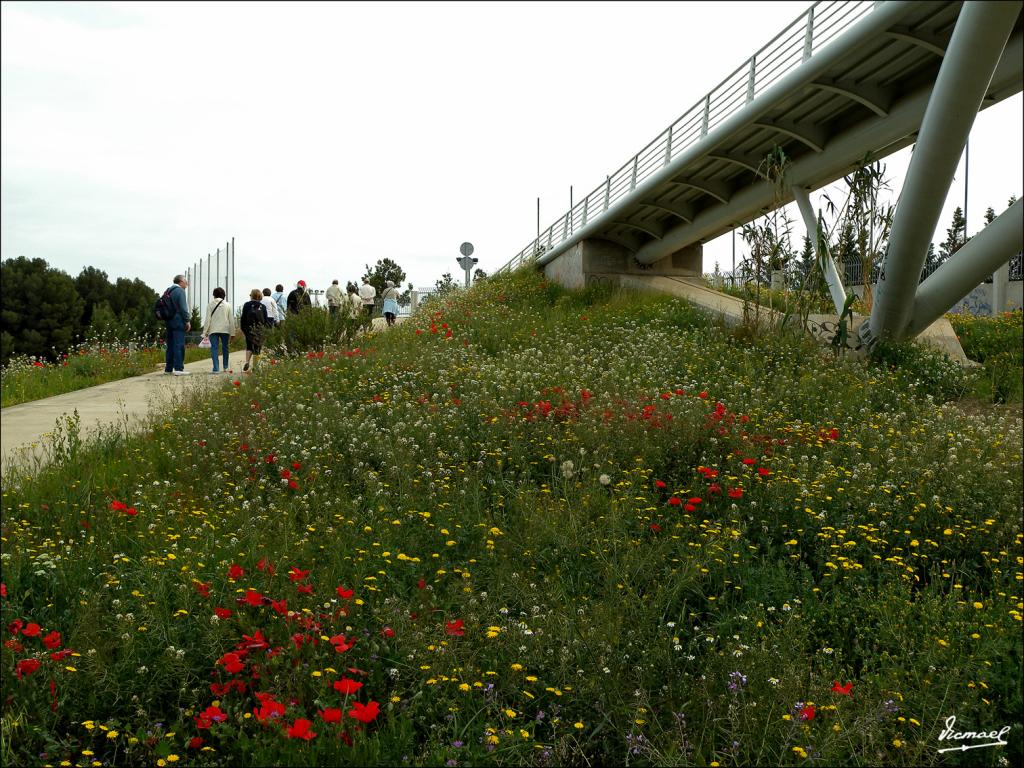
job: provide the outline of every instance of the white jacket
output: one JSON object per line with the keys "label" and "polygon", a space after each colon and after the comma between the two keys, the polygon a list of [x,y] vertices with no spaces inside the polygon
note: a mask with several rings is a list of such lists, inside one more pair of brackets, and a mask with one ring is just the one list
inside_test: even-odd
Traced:
{"label": "white jacket", "polygon": [[236,334],[235,321],[231,306],[228,302],[220,299],[214,299],[207,305],[206,318],[203,327],[203,334],[221,333],[232,335]]}
{"label": "white jacket", "polygon": [[359,295],[363,304],[373,304],[377,294],[375,287],[367,283],[363,283],[359,289]]}
{"label": "white jacket", "polygon": [[278,305],[271,296],[263,296],[261,300],[266,309],[267,315],[269,319],[275,322],[281,322],[280,313]]}

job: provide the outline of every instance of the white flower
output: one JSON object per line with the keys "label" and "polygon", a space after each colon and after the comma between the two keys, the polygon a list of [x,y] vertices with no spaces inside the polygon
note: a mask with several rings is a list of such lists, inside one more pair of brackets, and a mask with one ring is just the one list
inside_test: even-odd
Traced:
{"label": "white flower", "polygon": [[611,482],[611,478],[606,474],[601,474],[599,477],[599,481],[602,486],[608,486]]}

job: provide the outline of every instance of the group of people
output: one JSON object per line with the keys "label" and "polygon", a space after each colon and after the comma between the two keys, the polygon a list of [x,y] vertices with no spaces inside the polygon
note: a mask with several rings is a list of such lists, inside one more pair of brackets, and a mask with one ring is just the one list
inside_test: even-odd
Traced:
{"label": "group of people", "polygon": [[[285,295],[283,285],[278,284],[273,292],[268,288],[251,290],[249,301],[242,306],[238,325],[246,340],[245,372],[257,364],[266,330],[285,322],[289,315],[296,315],[313,305],[304,280],[299,280],[293,290]],[[187,295],[188,279],[179,273],[164,295],[173,311],[169,318],[165,318],[167,342],[164,373],[170,375],[190,375],[184,368],[185,334],[191,330],[191,310],[188,305]],[[212,291],[213,299],[208,305],[202,331],[209,340],[214,374],[227,373],[229,363],[229,341],[237,333],[235,318],[223,288],[217,287]],[[364,277],[361,287],[349,282],[346,294],[342,294],[336,279],[325,293],[331,315],[339,314],[347,306],[348,316],[354,319],[364,316],[367,328],[372,320],[377,291]],[[383,314],[389,327],[394,325],[397,317],[399,292],[393,281],[387,281],[383,294]]]}

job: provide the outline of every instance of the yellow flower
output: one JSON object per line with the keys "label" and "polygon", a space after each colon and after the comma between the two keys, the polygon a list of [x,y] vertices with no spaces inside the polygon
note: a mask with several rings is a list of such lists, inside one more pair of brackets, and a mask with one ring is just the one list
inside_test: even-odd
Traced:
{"label": "yellow flower", "polygon": [[176,762],[180,759],[178,755],[174,754],[171,754],[166,757],[167,762],[171,763]]}
{"label": "yellow flower", "polygon": [[980,610],[984,608],[984,604],[982,602],[976,601],[973,603],[973,607],[978,610]]}
{"label": "yellow flower", "polygon": [[901,748],[903,746],[903,742],[898,738],[894,738],[892,742],[893,746],[897,748]]}
{"label": "yellow flower", "polygon": [[511,709],[506,709],[504,712],[505,715],[510,718],[515,718],[517,715],[516,711]]}
{"label": "yellow flower", "polygon": [[118,731],[114,730],[110,730],[106,735],[108,739],[114,739],[119,735]]}
{"label": "yellow flower", "polygon": [[585,727],[583,722],[578,721],[574,723],[574,728],[578,729],[582,729]]}

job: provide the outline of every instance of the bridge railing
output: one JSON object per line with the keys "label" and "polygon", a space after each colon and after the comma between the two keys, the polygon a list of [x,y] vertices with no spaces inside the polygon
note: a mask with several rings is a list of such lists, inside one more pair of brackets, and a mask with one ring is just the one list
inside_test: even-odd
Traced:
{"label": "bridge railing", "polygon": [[557,219],[495,273],[502,273],[534,261],[544,252],[563,243],[581,228],[604,214],[614,203],[633,192],[640,183],[668,164],[680,153],[696,143],[782,78],[797,68],[850,27],[870,13],[879,3],[872,0],[822,0],[812,5],[642,149],[573,207]]}

